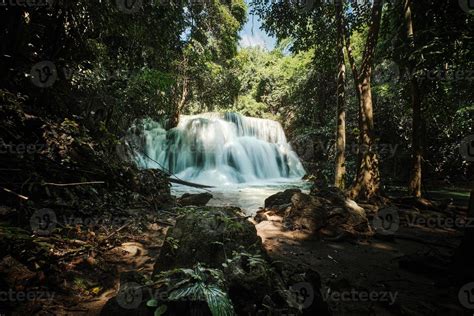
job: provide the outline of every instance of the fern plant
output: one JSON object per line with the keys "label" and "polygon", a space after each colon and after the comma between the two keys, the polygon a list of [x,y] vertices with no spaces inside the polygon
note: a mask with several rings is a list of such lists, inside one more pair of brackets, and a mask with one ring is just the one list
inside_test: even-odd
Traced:
{"label": "fern plant", "polygon": [[[209,269],[204,267],[199,263],[192,269],[177,269],[161,273],[156,277],[160,280],[168,280],[169,287],[168,290],[169,295],[168,298],[171,301],[185,300],[194,301],[202,301],[206,302],[213,316],[231,316],[235,315],[232,303],[224,289],[224,277],[222,271],[215,269]],[[159,305],[156,303],[155,307]]]}

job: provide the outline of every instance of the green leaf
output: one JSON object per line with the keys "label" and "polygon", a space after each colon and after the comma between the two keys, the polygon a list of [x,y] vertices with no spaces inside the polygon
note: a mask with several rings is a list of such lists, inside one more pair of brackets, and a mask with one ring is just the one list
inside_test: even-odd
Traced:
{"label": "green leaf", "polygon": [[166,305],[162,305],[160,306],[155,310],[154,315],[155,316],[160,316],[164,314],[167,310],[167,306]]}
{"label": "green leaf", "polygon": [[158,301],[154,299],[150,299],[152,300],[148,300],[146,304],[149,307],[157,307],[158,305]]}

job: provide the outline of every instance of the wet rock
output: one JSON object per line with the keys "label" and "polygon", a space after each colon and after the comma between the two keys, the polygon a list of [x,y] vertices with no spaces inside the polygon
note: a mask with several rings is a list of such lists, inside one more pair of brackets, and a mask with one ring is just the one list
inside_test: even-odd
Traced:
{"label": "wet rock", "polygon": [[301,193],[301,189],[288,189],[283,192],[280,192],[273,195],[269,197],[265,200],[265,208],[270,208],[281,205],[291,203],[291,197],[296,193]]}
{"label": "wet rock", "polygon": [[205,192],[207,193],[194,194],[184,193],[177,201],[179,205],[184,206],[192,206],[190,205],[197,206],[205,206],[209,201],[209,200],[213,198],[212,194]]}
{"label": "wet rock", "polygon": [[260,209],[256,214],[254,218],[254,221],[255,219],[256,223],[260,223],[260,222],[268,220],[268,216],[265,214],[266,210],[264,209]]}

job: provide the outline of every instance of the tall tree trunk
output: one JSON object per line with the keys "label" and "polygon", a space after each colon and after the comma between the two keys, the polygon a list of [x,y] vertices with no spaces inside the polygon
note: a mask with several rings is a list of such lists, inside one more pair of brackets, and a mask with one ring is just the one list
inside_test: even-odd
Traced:
{"label": "tall tree trunk", "polygon": [[465,230],[465,234],[463,239],[460,245],[455,254],[454,260],[457,265],[468,267],[472,274],[472,266],[474,263],[474,209],[474,190],[472,190],[470,194],[469,204],[468,205],[467,224]]}
{"label": "tall tree trunk", "polygon": [[[423,151],[422,146],[422,124],[421,101],[418,82],[414,74],[416,66],[415,66],[414,61],[408,61],[408,67],[411,78],[410,79],[411,104],[412,110],[412,161],[408,188],[409,194],[415,197],[421,197],[422,164]],[[409,43],[408,57],[414,51],[415,45],[413,23],[411,8],[411,0],[405,0],[404,7],[404,15],[407,31],[407,36]]]}
{"label": "tall tree trunk", "polygon": [[346,176],[345,159],[346,133],[345,120],[345,76],[346,71],[345,67],[344,50],[344,29],[342,15],[343,6],[341,1],[336,2],[337,39],[337,51],[338,67],[337,90],[337,112],[336,135],[336,160],[334,185],[343,190],[345,187],[345,174]]}
{"label": "tall tree trunk", "polygon": [[183,81],[181,89],[181,93],[173,108],[173,110],[170,119],[168,123],[167,129],[170,129],[175,127],[178,125],[180,116],[185,106],[189,92],[188,81],[187,79],[183,79]]}
{"label": "tall tree trunk", "polygon": [[369,30],[360,72],[357,79],[358,85],[358,91],[360,91],[360,105],[359,120],[360,124],[359,145],[359,155],[358,172],[350,193],[351,197],[355,199],[370,199],[378,194],[380,189],[380,177],[377,154],[374,150],[374,123],[371,84],[372,65],[377,44],[381,21],[383,1],[374,1],[371,16],[371,24]]}

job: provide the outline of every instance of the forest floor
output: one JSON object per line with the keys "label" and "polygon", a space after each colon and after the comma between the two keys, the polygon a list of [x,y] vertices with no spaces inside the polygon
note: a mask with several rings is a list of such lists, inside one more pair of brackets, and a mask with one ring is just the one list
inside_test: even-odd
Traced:
{"label": "forest floor", "polygon": [[[337,241],[318,240],[300,231],[285,231],[279,218],[271,218],[256,225],[257,231],[270,257],[274,260],[312,268],[320,273],[322,294],[334,315],[462,315],[463,311],[458,299],[459,286],[452,285],[448,261],[461,241],[463,233],[461,227],[441,225],[432,227],[415,220],[420,214],[438,216],[439,212],[406,208],[401,210],[400,227],[395,235],[378,235],[366,240],[345,240]],[[171,211],[157,212],[145,209],[133,210],[131,217],[126,221],[94,231],[83,231],[78,227],[63,230],[62,234],[38,238],[34,243],[46,243],[54,256],[56,278],[42,276],[42,271],[33,272],[9,256],[4,257],[0,265],[10,289],[14,289],[15,300],[10,302],[17,315],[99,315],[104,304],[117,293],[120,282],[120,273],[127,271],[136,271],[146,275],[152,275],[154,262],[165,239],[167,230],[175,223],[175,214]],[[30,293],[45,294],[30,300],[20,299],[17,293]],[[464,193],[460,204],[452,208],[466,212]],[[3,311],[7,316],[12,309],[7,308]],[[442,214],[445,218],[456,215]],[[363,205],[370,210],[371,205]]]}
{"label": "forest floor", "polygon": [[[147,275],[152,275],[154,262],[164,241],[167,229],[174,224],[174,220],[166,212],[158,215],[153,211],[148,211],[144,208],[140,210],[140,216],[131,217],[122,224],[107,226],[103,225],[101,229],[93,231],[83,231],[77,226],[73,228],[74,232],[67,233],[63,231],[47,237],[37,237],[35,243],[47,243],[55,259],[49,258],[51,267],[48,271],[41,271],[33,272],[24,265],[7,255],[0,263],[0,268],[10,290],[11,294],[5,306],[0,307],[0,315],[99,315],[102,308],[107,301],[116,294],[119,289],[121,272],[134,271]],[[75,239],[69,238],[72,233]],[[33,251],[31,259],[35,259]],[[29,293],[35,294],[28,298]],[[0,233],[4,233],[1,226]]]}
{"label": "forest floor", "polygon": [[[450,265],[451,259],[463,236],[462,225],[451,224],[447,218],[455,218],[460,214],[443,214],[428,210],[421,210],[414,208],[400,209],[400,226],[393,235],[377,235],[366,240],[348,240],[334,241],[315,238],[299,231],[286,231],[279,216],[275,216],[256,225],[258,233],[262,238],[265,248],[273,260],[290,260],[297,264],[315,268],[321,276],[321,291],[333,315],[465,315],[465,311],[461,305],[458,296],[460,289],[459,280],[452,282],[456,271]],[[443,199],[452,197],[455,202],[451,209],[467,211],[468,196],[465,189],[453,195],[452,189],[431,191],[430,195]],[[430,222],[425,220],[433,216],[439,220]],[[402,196],[395,191],[395,196]],[[369,218],[373,217],[369,210]]]}

